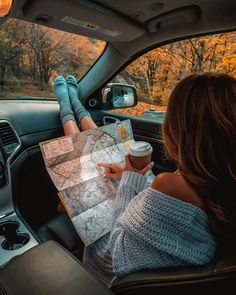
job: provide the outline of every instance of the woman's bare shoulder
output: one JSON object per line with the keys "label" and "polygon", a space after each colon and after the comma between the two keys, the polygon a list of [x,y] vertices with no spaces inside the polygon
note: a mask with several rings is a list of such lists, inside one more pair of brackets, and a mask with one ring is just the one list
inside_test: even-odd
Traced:
{"label": "woman's bare shoulder", "polygon": [[152,188],[157,190],[163,193],[167,194],[172,191],[173,184],[173,180],[176,181],[176,177],[175,173],[164,172],[157,175],[153,181],[152,185],[151,186]]}
{"label": "woman's bare shoulder", "polygon": [[166,173],[161,173],[156,176],[151,186],[152,188],[161,192],[165,194],[178,199],[192,204],[202,209],[204,209],[204,205],[201,199],[193,188],[184,178],[181,174],[177,173],[173,173],[165,172]]}

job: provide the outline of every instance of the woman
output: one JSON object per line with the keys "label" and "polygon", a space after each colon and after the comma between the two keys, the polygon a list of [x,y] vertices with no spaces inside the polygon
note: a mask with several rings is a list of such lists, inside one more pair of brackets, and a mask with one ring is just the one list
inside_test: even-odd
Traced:
{"label": "woman", "polygon": [[[124,167],[116,164],[101,164],[108,168],[107,177],[121,178],[116,200],[113,223],[111,232],[85,249],[84,261],[94,274],[109,286],[113,279],[141,269],[189,265],[202,265],[210,262],[220,241],[231,238],[236,228],[236,120],[236,80],[226,75],[209,73],[200,75],[192,75],[182,80],[175,88],[170,97],[163,127],[163,135],[166,151],[170,158],[176,161],[178,169],[175,173],[162,173],[157,175],[151,186],[147,188],[147,178],[144,174],[152,167],[148,166],[141,171],[137,171],[132,166],[127,155]],[[55,80],[55,93],[59,101],[61,118],[66,135],[79,131],[75,121],[74,114],[83,131],[96,126],[90,116],[78,100],[76,80],[70,75],[66,83],[61,76]]]}

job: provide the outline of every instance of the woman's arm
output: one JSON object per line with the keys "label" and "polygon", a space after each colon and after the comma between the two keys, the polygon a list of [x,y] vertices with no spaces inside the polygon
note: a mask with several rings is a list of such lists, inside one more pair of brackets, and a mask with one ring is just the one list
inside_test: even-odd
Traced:
{"label": "woman's arm", "polygon": [[148,186],[147,181],[147,176],[145,176],[139,173],[132,171],[127,171],[123,172],[121,180],[118,188],[117,195],[115,203],[114,210],[113,225],[117,219],[125,210],[127,206],[134,197]]}
{"label": "woman's arm", "polygon": [[[132,178],[132,171],[124,174],[116,202],[114,216],[114,220],[110,234],[109,247],[112,259],[112,263],[113,271],[118,278],[146,267],[151,267],[155,266],[157,257],[160,257],[158,249],[149,244],[149,230],[145,221],[149,210],[145,207],[146,201],[150,197],[148,188],[142,191],[138,194],[132,197],[133,190],[132,185],[127,185]],[[142,178],[136,179],[139,183],[141,187],[143,180]],[[125,201],[122,195],[126,196]]]}
{"label": "woman's arm", "polygon": [[129,155],[125,155],[125,163],[124,165],[113,163],[114,164],[104,163],[99,163],[98,165],[106,168],[105,176],[109,177],[113,179],[121,179],[118,189],[115,203],[113,224],[119,216],[123,213],[126,207],[133,198],[135,196],[140,192],[145,189],[148,185],[147,176],[145,176],[147,172],[151,170],[153,166],[153,162],[152,162],[139,171],[133,167],[129,159]]}

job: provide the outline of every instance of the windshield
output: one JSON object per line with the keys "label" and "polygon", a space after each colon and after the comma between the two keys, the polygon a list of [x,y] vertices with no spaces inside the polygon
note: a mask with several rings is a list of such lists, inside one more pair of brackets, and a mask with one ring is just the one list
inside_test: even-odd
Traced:
{"label": "windshield", "polygon": [[102,53],[106,44],[104,41],[94,39],[53,29],[19,20],[10,19],[0,26],[0,99],[17,98],[21,99],[37,97],[46,98],[54,98],[52,83],[55,76],[72,74],[79,80],[90,68]]}

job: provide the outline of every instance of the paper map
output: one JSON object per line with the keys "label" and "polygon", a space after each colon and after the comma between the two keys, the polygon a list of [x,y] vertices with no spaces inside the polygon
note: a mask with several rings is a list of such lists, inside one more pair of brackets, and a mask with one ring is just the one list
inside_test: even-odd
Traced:
{"label": "paper map", "polygon": [[109,232],[111,228],[114,202],[118,185],[118,182],[103,176],[104,172],[97,167],[97,163],[120,163],[124,162],[124,157],[128,150],[129,145],[134,141],[132,131],[130,120],[126,120],[119,123],[112,124],[101,127],[52,140],[40,143],[41,148],[48,173],[60,193],[67,210],[78,233],[86,246],[94,242]]}

